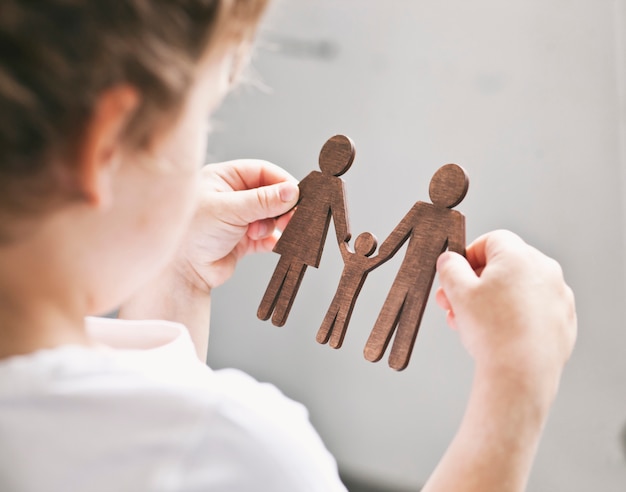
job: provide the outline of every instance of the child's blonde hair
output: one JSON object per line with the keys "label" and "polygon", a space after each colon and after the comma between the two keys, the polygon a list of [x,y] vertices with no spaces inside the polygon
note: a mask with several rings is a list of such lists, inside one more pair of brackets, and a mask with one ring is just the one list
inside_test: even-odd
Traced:
{"label": "child's blonde hair", "polygon": [[139,147],[146,145],[155,129],[175,116],[191,83],[195,68],[201,56],[227,42],[241,42],[251,37],[268,0],[45,0],[34,2],[27,0],[3,0],[0,4],[0,217],[39,213],[62,188],[52,162],[69,162],[99,96],[109,88],[123,84],[134,86],[141,95],[141,102],[126,131],[128,144]]}

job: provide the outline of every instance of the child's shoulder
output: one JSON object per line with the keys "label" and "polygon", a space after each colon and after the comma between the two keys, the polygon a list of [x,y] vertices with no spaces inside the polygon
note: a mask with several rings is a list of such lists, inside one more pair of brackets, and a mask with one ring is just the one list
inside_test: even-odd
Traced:
{"label": "child's shoulder", "polygon": [[[273,385],[259,382],[243,372],[231,369],[214,371],[197,360],[191,342],[187,343],[184,328],[179,337],[153,349],[97,349],[82,347],[67,347],[14,358],[0,363],[0,453],[11,452],[16,462],[29,463],[22,484],[57,483],[59,470],[67,473],[96,466],[90,473],[112,490],[120,490],[99,473],[107,470],[107,476],[128,477],[130,490],[145,490],[141,477],[149,477],[169,469],[182,484],[192,477],[209,485],[225,485],[231,490],[247,490],[261,483],[271,484],[277,490],[294,490],[310,481],[340,486],[336,473],[336,464],[311,425],[305,408],[285,396]],[[118,328],[133,329],[134,322],[92,320],[101,329],[109,328],[109,337]],[[135,334],[156,324],[138,323]],[[232,478],[224,477],[223,470],[234,470]],[[32,470],[44,470],[35,476]]]}

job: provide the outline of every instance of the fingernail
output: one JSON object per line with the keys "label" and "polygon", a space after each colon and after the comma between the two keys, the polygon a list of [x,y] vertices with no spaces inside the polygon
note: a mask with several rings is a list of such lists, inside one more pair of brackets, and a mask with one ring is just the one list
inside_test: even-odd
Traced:
{"label": "fingernail", "polygon": [[279,196],[283,202],[290,202],[294,200],[298,195],[299,191],[298,186],[290,182],[285,182],[280,185],[279,190]]}

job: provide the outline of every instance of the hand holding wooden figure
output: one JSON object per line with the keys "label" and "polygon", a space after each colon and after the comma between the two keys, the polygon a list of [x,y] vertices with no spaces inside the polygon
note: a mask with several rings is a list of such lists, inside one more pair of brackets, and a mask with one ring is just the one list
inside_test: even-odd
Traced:
{"label": "hand holding wooden figure", "polygon": [[395,332],[388,364],[394,369],[403,370],[408,364],[436,271],[437,257],[447,249],[465,255],[465,218],[461,213],[452,209],[463,200],[468,190],[469,180],[464,170],[456,164],[446,164],[436,172],[430,182],[429,193],[432,203],[418,201],[405,216],[380,247],[378,254],[372,257],[377,245],[376,237],[368,232],[360,233],[355,242],[354,251],[347,245],[350,238],[344,181],[339,177],[349,169],[354,159],[354,145],[348,137],[337,135],[326,141],[320,154],[319,163],[322,172],[314,171],[300,182],[300,200],[290,221],[274,249],[281,257],[259,307],[257,315],[260,319],[267,320],[271,315],[273,324],[280,326],[284,325],[308,264],[318,268],[331,217],[334,221],[337,241],[344,261],[344,267],[337,290],[316,337],[318,343],[329,343],[334,348],[341,347],[356,301],[369,272],[394,256],[404,243],[408,241],[406,254],[364,349],[365,358],[373,362],[380,360]]}

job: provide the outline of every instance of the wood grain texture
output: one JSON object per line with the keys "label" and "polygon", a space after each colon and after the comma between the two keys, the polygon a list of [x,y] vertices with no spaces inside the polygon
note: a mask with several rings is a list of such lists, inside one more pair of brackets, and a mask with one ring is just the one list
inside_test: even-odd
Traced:
{"label": "wood grain texture", "polygon": [[322,147],[319,158],[320,171],[313,171],[300,182],[300,197],[293,215],[274,249],[281,257],[263,297],[256,315],[264,321],[272,317],[272,323],[277,326],[284,326],[296,296],[307,266],[319,267],[330,222],[333,218],[338,243],[346,243],[350,238],[350,234],[344,181],[339,177],[347,171],[354,161],[355,151],[353,142],[347,136],[337,135],[330,138]]}
{"label": "wood grain texture", "polygon": [[339,244],[344,262],[344,266],[337,290],[316,337],[318,342],[324,344],[330,341],[329,345],[334,348],[341,348],[356,301],[369,272],[381,263],[377,257],[370,258],[377,245],[377,239],[370,232],[364,232],[358,236],[355,242],[355,251],[351,250],[345,241]]}
{"label": "wood grain texture", "polygon": [[334,297],[316,336],[318,342],[338,349],[342,346],[355,304],[369,273],[390,259],[407,243],[405,256],[363,350],[365,358],[373,362],[380,361],[393,337],[389,360],[389,366],[398,371],[407,368],[435,275],[437,258],[446,249],[465,255],[465,218],[461,213],[452,209],[464,199],[469,186],[469,180],[465,171],[456,164],[443,165],[433,176],[429,188],[431,203],[418,201],[404,217],[383,243],[376,256],[377,238],[369,232],[361,233],[355,241],[354,250],[349,247],[350,233],[344,180],[340,178],[352,165],[355,155],[354,144],[347,136],[335,135],[324,144],[319,155],[319,171],[313,171],[299,183],[300,197],[292,217],[273,250],[281,255],[257,311],[257,316],[264,321],[271,317],[273,325],[284,326],[308,266],[319,267],[330,223],[333,219],[336,238],[344,263],[342,274]]}
{"label": "wood grain texture", "polygon": [[462,201],[468,190],[469,180],[464,170],[456,164],[447,164],[439,169],[431,180],[429,192],[432,203],[417,202],[405,216],[380,247],[378,256],[386,260],[391,257],[408,241],[406,254],[368,339],[364,351],[365,358],[373,362],[381,359],[395,331],[395,335],[389,358],[389,366],[396,370],[403,370],[408,365],[420,324],[436,272],[436,262],[439,255],[447,249],[465,255],[465,218],[461,213],[451,209]]}

